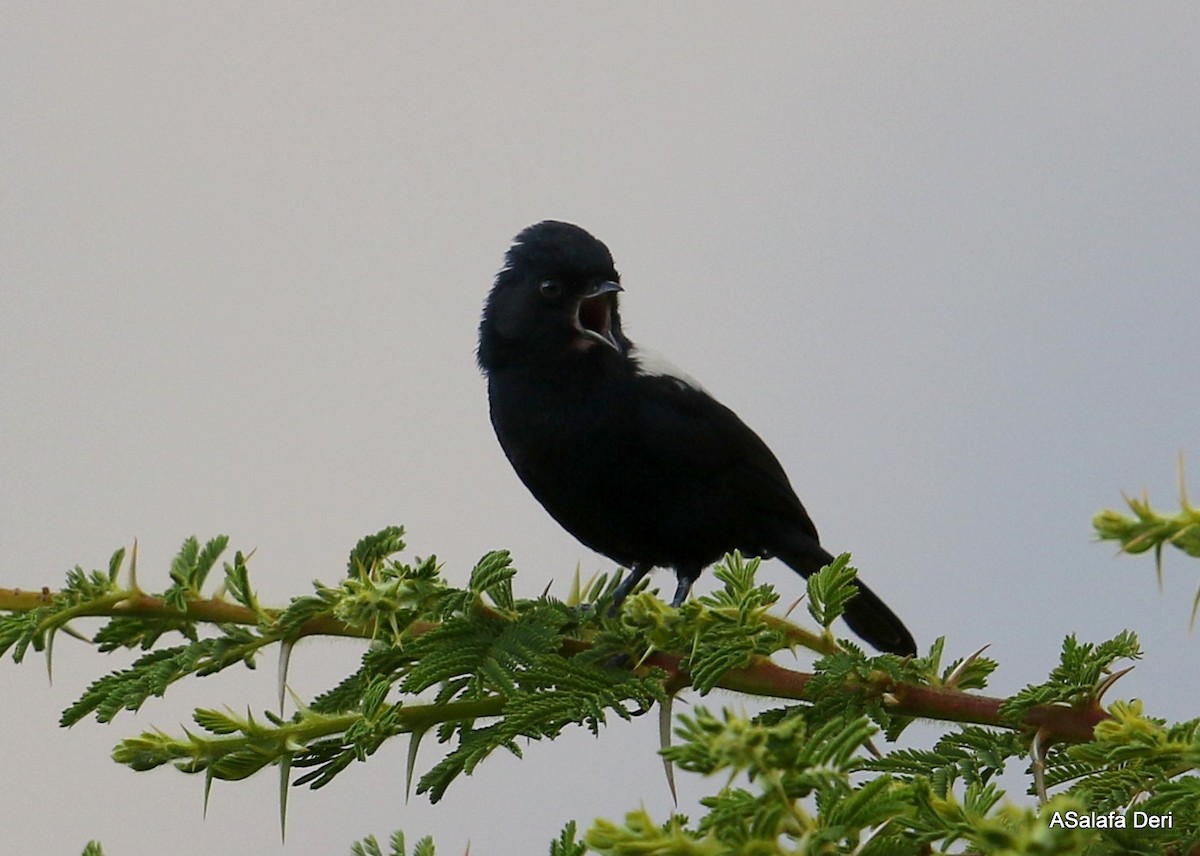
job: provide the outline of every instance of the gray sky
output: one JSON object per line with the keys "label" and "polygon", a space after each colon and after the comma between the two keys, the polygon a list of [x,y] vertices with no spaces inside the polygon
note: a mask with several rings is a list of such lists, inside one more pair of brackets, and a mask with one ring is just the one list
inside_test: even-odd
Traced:
{"label": "gray sky", "polygon": [[[670,357],[740,414],[775,449],[832,551],[851,550],[865,578],[905,619],[923,647],[943,633],[954,657],[991,642],[997,695],[1043,678],[1067,632],[1098,642],[1127,627],[1140,632],[1148,658],[1113,691],[1172,719],[1196,715],[1195,636],[1186,632],[1196,568],[1171,554],[1161,595],[1149,559],[1121,557],[1091,540],[1091,514],[1146,486],[1161,507],[1174,507],[1176,452],[1191,458],[1200,495],[1194,367],[1200,304],[1200,110],[1200,8],[1191,3],[1083,4],[207,4],[5,2],[0,14],[0,586],[57,586],[69,566],[101,567],[115,548],[140,539],[142,581],[158,587],[182,538],[226,533],[248,551],[262,600],[273,604],[342,575],[346,553],[361,535],[402,522],[414,556],[436,553],[456,582],[487,549],[512,549],[521,593],[566,592],[572,571],[611,568],[559,529],[516,481],[492,436],[474,350],[479,308],[513,234],[547,216],[578,222],[610,245],[622,275],[625,332]],[[207,820],[201,817],[202,780],[172,773],[134,774],[107,760],[114,742],[153,726],[176,732],[194,706],[271,707],[274,663],[193,683],[108,727],[56,728],[57,715],[94,678],[120,665],[61,638],[51,687],[38,663],[0,665],[0,723],[6,736],[5,842],[14,852],[77,853],[94,836],[112,853],[341,853],[365,833],[435,834],[444,853],[539,853],[567,819],[669,811],[652,716],[486,763],[437,806],[403,800],[403,741],[316,793],[293,791],[288,846],[277,843],[274,776],[215,786]],[[311,697],[355,664],[360,645],[317,640],[295,652],[291,683]],[[718,783],[682,781],[683,811]],[[784,567],[766,573],[790,599],[801,585]],[[752,703],[714,695],[708,705]]]}

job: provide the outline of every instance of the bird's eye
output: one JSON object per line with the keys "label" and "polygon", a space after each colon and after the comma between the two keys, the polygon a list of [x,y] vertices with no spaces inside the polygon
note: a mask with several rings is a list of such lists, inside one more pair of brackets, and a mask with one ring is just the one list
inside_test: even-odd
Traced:
{"label": "bird's eye", "polygon": [[542,281],[539,287],[539,291],[543,298],[550,300],[556,300],[562,293],[562,284],[553,280]]}

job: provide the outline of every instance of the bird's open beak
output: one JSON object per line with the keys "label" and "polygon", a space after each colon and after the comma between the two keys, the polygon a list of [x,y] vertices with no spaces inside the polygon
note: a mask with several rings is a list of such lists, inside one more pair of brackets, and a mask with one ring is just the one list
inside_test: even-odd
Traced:
{"label": "bird's open beak", "polygon": [[592,340],[602,343],[620,352],[621,348],[613,332],[613,317],[615,310],[615,294],[623,290],[616,281],[604,281],[593,284],[585,291],[577,307],[575,317],[575,327],[586,338],[581,342],[585,346]]}

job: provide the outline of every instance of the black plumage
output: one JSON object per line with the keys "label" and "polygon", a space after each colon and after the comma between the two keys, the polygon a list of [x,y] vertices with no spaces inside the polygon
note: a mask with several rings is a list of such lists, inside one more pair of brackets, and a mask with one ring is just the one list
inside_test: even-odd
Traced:
{"label": "black plumage", "polygon": [[[654,567],[673,568],[679,580],[673,604],[681,604],[702,570],[736,548],[748,555],[776,556],[805,578],[833,559],[821,546],[816,529],[771,450],[738,416],[683,376],[648,372],[622,330],[618,309],[619,277],[607,247],[577,225],[545,220],[518,234],[487,300],[480,329],[478,361],[487,376],[491,418],[498,439],[519,477],[555,520],[587,546],[632,569],[617,595],[617,603]],[[843,616],[853,631],[877,649],[904,655],[916,654],[915,643],[899,618],[861,581]]]}

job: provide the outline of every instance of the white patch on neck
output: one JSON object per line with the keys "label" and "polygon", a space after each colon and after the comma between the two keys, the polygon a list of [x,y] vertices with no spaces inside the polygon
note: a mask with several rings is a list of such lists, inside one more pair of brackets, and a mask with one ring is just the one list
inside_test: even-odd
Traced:
{"label": "white patch on neck", "polygon": [[680,369],[656,351],[635,345],[627,356],[637,362],[638,368],[637,373],[644,376],[658,376],[670,378],[691,389],[708,394],[707,390],[693,377]]}

